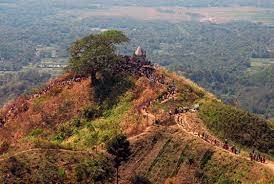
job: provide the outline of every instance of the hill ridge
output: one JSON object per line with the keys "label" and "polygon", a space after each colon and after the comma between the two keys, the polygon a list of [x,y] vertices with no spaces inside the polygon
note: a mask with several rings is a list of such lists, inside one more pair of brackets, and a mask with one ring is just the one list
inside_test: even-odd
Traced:
{"label": "hill ridge", "polygon": [[[0,127],[0,135],[12,138],[6,141],[13,141],[6,150],[2,150],[5,155],[0,160],[0,167],[9,169],[15,163],[25,163],[23,169],[31,164],[36,165],[35,159],[29,163],[25,162],[32,157],[36,157],[48,151],[50,156],[62,163],[60,159],[64,159],[67,165],[71,166],[72,170],[62,165],[55,165],[60,169],[64,169],[67,177],[77,178],[77,167],[86,167],[87,154],[80,158],[81,153],[94,154],[93,161],[100,157],[101,164],[101,156],[97,157],[96,155],[105,155],[104,141],[111,136],[121,132],[126,134],[132,146],[133,154],[129,162],[124,164],[121,169],[121,177],[125,179],[120,183],[128,183],[134,175],[143,175],[156,183],[163,183],[169,180],[180,181],[188,181],[192,183],[201,183],[204,179],[196,176],[197,172],[201,172],[208,177],[209,181],[218,181],[208,168],[217,168],[227,164],[232,166],[227,169],[230,175],[222,175],[223,179],[235,181],[238,176],[232,173],[233,168],[242,172],[241,167],[246,167],[251,169],[250,173],[243,174],[247,179],[241,179],[249,182],[256,176],[257,180],[272,181],[273,175],[262,165],[248,161],[244,158],[231,157],[232,161],[241,160],[238,165],[223,163],[218,158],[226,160],[229,154],[223,150],[207,144],[200,138],[189,132],[193,129],[199,129],[195,125],[197,119],[191,117],[191,121],[187,120],[187,128],[183,126],[177,121],[185,118],[188,112],[181,114],[175,114],[176,109],[188,108],[194,112],[193,105],[208,100],[218,101],[214,96],[190,81],[160,68],[156,68],[153,75],[143,72],[127,76],[134,84],[119,96],[116,104],[99,115],[93,117],[93,113],[98,113],[96,102],[90,100],[94,95],[90,82],[90,78],[75,77],[69,74],[57,79],[41,90],[31,95],[28,102],[28,109],[8,116],[7,121],[4,125],[5,133]],[[204,166],[200,166],[203,156],[208,151],[213,152],[212,158]],[[0,182],[10,171],[0,169]],[[57,158],[60,151],[67,155],[63,158]],[[48,156],[44,155],[41,164],[43,165]],[[266,173],[258,173],[258,169],[264,169]],[[46,169],[41,166],[37,166],[42,172]],[[75,157],[75,161],[70,162],[69,158]],[[184,175],[185,171],[189,172],[188,176]],[[50,123],[45,122],[50,117]],[[214,165],[220,161],[220,166]],[[12,105],[4,107],[10,109]],[[35,122],[27,118],[34,118]],[[19,128],[26,125],[26,129]],[[16,179],[11,176],[11,181]],[[28,181],[34,181],[28,177]],[[17,99],[20,103],[22,98]],[[121,87],[119,81],[117,85]]]}

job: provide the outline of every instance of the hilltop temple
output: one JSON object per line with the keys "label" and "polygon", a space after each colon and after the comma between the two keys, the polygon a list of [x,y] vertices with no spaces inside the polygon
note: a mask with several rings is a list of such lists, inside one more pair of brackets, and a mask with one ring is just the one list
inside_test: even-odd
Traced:
{"label": "hilltop temple", "polygon": [[133,54],[132,58],[131,59],[132,62],[135,62],[143,64],[149,63],[148,62],[146,58],[146,51],[145,51],[139,46]]}

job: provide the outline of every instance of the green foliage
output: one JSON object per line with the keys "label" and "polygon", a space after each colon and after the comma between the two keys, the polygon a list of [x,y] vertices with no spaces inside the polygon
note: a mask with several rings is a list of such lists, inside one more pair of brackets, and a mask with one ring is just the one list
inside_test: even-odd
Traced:
{"label": "green foliage", "polygon": [[252,147],[256,148],[265,153],[270,152],[274,147],[273,135],[273,131],[268,125],[266,121],[245,111],[236,108],[219,102],[212,101],[208,101],[201,105],[201,109],[199,115],[203,120],[208,128],[221,138],[225,139],[229,139],[235,142],[244,146]]}
{"label": "green foliage", "polygon": [[61,179],[64,180],[68,177],[67,176],[65,169],[61,168],[58,168],[58,175],[61,177],[59,178],[63,178]]}
{"label": "green foliage", "polygon": [[126,162],[129,158],[131,154],[130,144],[125,135],[117,135],[117,136],[113,138],[107,142],[107,152],[114,156],[115,167],[119,167],[122,163],[122,162]]}
{"label": "green foliage", "polygon": [[125,93],[125,92],[134,87],[134,84],[131,77],[117,74],[113,75],[107,72],[103,72],[105,73],[102,73],[101,79],[98,81],[96,86],[95,87],[95,98],[100,104],[100,110],[103,111],[107,110],[111,108],[118,103],[119,99],[119,97]]}
{"label": "green foliage", "polygon": [[[273,48],[273,27],[262,24],[256,24],[248,22],[231,22],[220,24],[201,23],[197,20],[177,23],[171,23],[164,21],[144,21],[121,17],[97,17],[97,19],[88,16],[84,19],[79,19],[76,25],[73,20],[77,18],[66,11],[74,9],[84,14],[90,7],[92,11],[96,6],[86,2],[72,2],[64,7],[57,1],[47,2],[51,9],[45,9],[42,3],[37,2],[27,3],[21,2],[12,3],[12,8],[7,8],[1,4],[2,13],[0,26],[4,30],[0,34],[1,43],[0,52],[4,62],[0,62],[0,70],[4,72],[4,77],[0,79],[2,88],[0,88],[0,102],[2,103],[17,96],[37,84],[39,77],[29,77],[25,80],[21,78],[13,78],[22,67],[37,68],[37,64],[50,57],[43,53],[38,57],[33,57],[35,49],[49,46],[56,48],[59,58],[68,58],[67,46],[75,40],[90,34],[90,28],[119,28],[123,29],[131,40],[130,44],[121,47],[121,53],[132,54],[132,50],[141,42],[146,49],[150,56],[151,60],[187,76],[207,89],[219,95],[224,99],[231,102],[234,98],[239,98],[240,105],[253,112],[273,116],[273,107],[268,107],[270,97],[273,103],[273,88],[267,87],[263,78],[260,85],[252,83],[252,79],[239,82],[239,78],[245,75],[246,69],[250,69],[249,58],[253,55],[261,55],[269,48]],[[149,6],[182,6],[193,7],[224,6],[237,5],[264,7],[273,7],[273,2],[269,0],[264,1],[248,0],[226,0],[216,1],[212,0],[196,1],[187,0],[181,1],[139,1],[108,1],[102,4],[113,5],[131,5],[135,4]],[[240,19],[255,21],[259,20],[265,23],[268,18],[273,24],[273,11],[257,11],[250,17],[250,13],[238,15],[238,13],[230,12],[232,17],[235,16]],[[108,33],[104,33],[102,37],[119,38],[117,32],[111,31]],[[195,18],[202,17],[202,13],[192,14],[191,10],[185,14]],[[156,8],[160,11],[170,11],[162,8]],[[55,71],[55,69],[48,69],[47,72]],[[60,19],[59,15],[66,15]],[[40,79],[39,83],[44,83]],[[9,74],[10,70],[14,70]]]}
{"label": "green foliage", "polygon": [[38,129],[34,129],[29,135],[31,137],[36,138],[40,136],[42,133],[43,135],[44,130],[40,128],[36,128]]}
{"label": "green foliage", "polygon": [[106,142],[121,133],[120,124],[123,119],[126,115],[128,110],[132,107],[132,101],[133,97],[131,93],[129,93],[122,96],[118,99],[118,104],[107,110],[103,112],[103,117],[92,122],[91,121],[92,127],[91,129],[82,129],[77,137],[79,136],[80,142],[82,142],[84,146],[90,145],[91,142],[96,142],[96,144],[98,144]]}
{"label": "green foliage", "polygon": [[78,132],[79,128],[83,126],[84,120],[82,120],[79,118],[74,118],[73,120],[60,124],[57,129],[56,134],[53,138],[54,141],[60,142],[73,135]]}
{"label": "green foliage", "polygon": [[107,152],[113,156],[114,157],[113,162],[114,160],[114,166],[116,169],[117,184],[119,183],[119,168],[123,163],[128,161],[131,154],[130,144],[125,135],[120,134],[113,138],[108,141],[106,145]]}
{"label": "green foliage", "polygon": [[110,163],[110,161],[105,157],[100,155],[94,158],[85,159],[78,164],[77,164],[75,168],[77,184],[78,182],[83,183],[91,183],[102,182],[106,179],[110,177],[113,173]]}
{"label": "green foliage", "polygon": [[211,158],[213,154],[214,153],[210,150],[207,150],[203,156],[200,162],[200,167],[202,168],[207,164],[210,159],[211,161]]}
{"label": "green foliage", "polygon": [[90,120],[94,120],[92,119],[99,117],[101,114],[100,107],[96,105],[90,105],[86,107],[82,110],[82,118]]}
{"label": "green foliage", "polygon": [[[241,163],[240,167],[238,162],[231,161],[229,158],[225,158],[221,160],[210,159],[206,165],[202,168],[197,169],[199,173],[200,171],[200,179],[205,183],[220,183],[224,184],[237,183],[242,183],[244,177],[245,177],[252,167],[252,166],[244,165],[247,163]],[[245,169],[246,170],[247,168],[247,173],[243,173]],[[222,165],[220,168],[220,164]]]}
{"label": "green foliage", "polygon": [[[263,114],[266,118],[274,116],[274,64],[271,65],[262,67],[262,68],[251,67],[249,72],[248,72],[240,78],[239,82],[241,86],[246,86],[248,87],[239,87],[237,95],[239,96],[238,98],[240,105],[244,106],[248,111],[253,112],[257,114]],[[252,87],[252,89],[251,89],[247,86],[253,86]],[[261,61],[262,65],[265,61]]]}
{"label": "green foliage", "polygon": [[35,148],[51,149],[57,149],[64,148],[62,147],[58,144],[54,142],[39,138],[34,138],[30,140],[33,142]]}
{"label": "green foliage", "polygon": [[129,41],[127,38],[121,31],[111,30],[95,35],[90,35],[82,39],[77,41],[71,46],[70,51],[70,55],[71,55],[69,63],[69,68],[78,74],[82,74],[87,75],[92,74],[92,77],[96,77],[94,72],[100,72],[105,70],[109,70],[111,68],[111,64],[119,59],[115,52],[115,46],[118,44]]}
{"label": "green foliage", "polygon": [[177,175],[181,167],[181,163],[182,165],[183,163],[186,159],[186,154],[185,152],[189,149],[189,145],[187,143],[186,145],[182,151],[180,155],[179,159],[173,172],[171,175],[171,177],[173,177]]}
{"label": "green foliage", "polygon": [[[85,149],[92,148],[97,145],[104,143],[121,133],[120,124],[130,108],[132,108],[132,102],[133,96],[130,92],[118,97],[117,104],[110,109],[102,111],[102,110],[97,111],[97,106],[89,106],[83,109],[81,117],[75,118],[70,121],[57,125],[56,133],[50,138],[53,142],[66,147],[70,148],[81,149]],[[94,119],[89,119],[83,114],[85,111],[88,112],[91,110],[93,112],[99,113],[101,117],[97,117]]]}
{"label": "green foliage", "polygon": [[30,152],[15,157],[11,157],[4,162],[1,162],[0,173],[0,182],[3,183],[94,183],[99,182],[104,183],[104,179],[111,177],[113,173],[108,159],[103,155],[92,155],[83,153],[71,152],[59,152],[59,150],[42,150],[41,152],[37,151]]}
{"label": "green foliage", "polygon": [[157,162],[161,159],[162,155],[163,155],[166,148],[171,142],[171,139],[168,139],[163,146],[156,157],[155,158],[148,169],[147,174],[147,175],[150,174],[150,173],[155,166]]}

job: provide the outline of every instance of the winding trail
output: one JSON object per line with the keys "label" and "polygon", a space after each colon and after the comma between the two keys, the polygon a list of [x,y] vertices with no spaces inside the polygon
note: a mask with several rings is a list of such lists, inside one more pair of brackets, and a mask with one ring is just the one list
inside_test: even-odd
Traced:
{"label": "winding trail", "polygon": [[[192,135],[193,136],[197,137],[206,143],[207,143],[213,146],[217,149],[223,151],[224,151],[234,156],[236,156],[250,161],[251,160],[247,157],[242,155],[236,154],[233,153],[227,150],[226,150],[219,146],[212,144],[212,142],[211,141],[207,141],[203,139],[199,136],[197,132],[196,132],[192,130],[196,130],[196,127],[191,127],[191,124],[193,124],[193,121],[192,123],[187,120],[187,116],[186,115],[182,113],[183,114],[175,115],[175,121],[178,126],[185,132]],[[263,164],[264,163],[257,162],[253,162],[258,164],[269,168],[270,169],[274,172],[274,162],[267,160],[267,162]],[[207,132],[208,136],[209,134],[211,138],[213,138],[223,145],[224,143],[215,137],[211,135]],[[206,131],[205,129],[202,131]]]}

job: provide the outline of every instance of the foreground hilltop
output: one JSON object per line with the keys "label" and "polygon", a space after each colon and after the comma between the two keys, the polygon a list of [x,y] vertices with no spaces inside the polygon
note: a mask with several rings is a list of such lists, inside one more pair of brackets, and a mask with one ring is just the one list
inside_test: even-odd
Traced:
{"label": "foreground hilltop", "polygon": [[[273,166],[273,130],[269,126],[266,121],[242,110],[224,104],[215,97],[189,80],[154,65],[147,61],[143,50],[139,47],[132,57],[122,57],[106,70],[100,72],[101,67],[88,69],[89,76],[80,73],[82,65],[87,67],[84,59],[78,61],[79,55],[75,54],[72,62],[75,70],[50,82],[43,87],[6,105],[1,109],[0,128],[1,145],[0,150],[0,182],[6,183],[115,183],[115,176],[116,172],[112,163],[113,157],[107,153],[107,143],[118,135],[123,134],[129,139],[131,153],[129,159],[119,167],[119,183],[183,183],[274,183]],[[77,43],[90,43],[90,38]],[[250,161],[249,156],[250,152],[252,157],[255,161]],[[110,37],[104,33],[103,38]],[[76,51],[79,45],[74,45]],[[266,162],[260,163],[264,158]]]}
{"label": "foreground hilltop", "polygon": [[[116,135],[122,133],[126,134],[130,142],[133,153],[129,161],[121,167],[120,175],[124,180],[120,183],[127,183],[136,175],[144,176],[154,183],[163,183],[168,180],[178,183],[202,183],[206,181],[210,183],[241,181],[245,183],[251,181],[263,183],[273,181],[273,171],[268,165],[249,161],[247,152],[249,144],[256,145],[262,137],[272,135],[264,134],[267,124],[263,124],[264,120],[257,121],[258,118],[235,108],[223,104],[214,98],[214,96],[200,88],[190,81],[177,76],[162,69],[157,69],[154,74],[162,79],[163,84],[158,81],[151,81],[145,76],[130,76],[127,82],[118,81],[113,84],[112,89],[126,86],[119,95],[108,94],[114,96],[115,104],[101,111],[96,102],[91,101],[90,78],[78,78],[68,75],[50,82],[46,87],[26,98],[22,97],[4,108],[7,112],[6,122],[0,130],[0,134],[2,142],[0,164],[0,177],[2,182],[20,181],[31,182],[60,181],[60,182],[79,181],[84,183],[98,179],[98,175],[112,178],[100,169],[112,170],[111,162],[105,152],[104,143]],[[211,128],[210,123],[218,118],[227,118],[233,115],[241,117],[241,125],[236,125],[235,119],[225,119],[227,124],[217,130]],[[243,148],[241,155],[232,154],[222,148],[221,143],[226,138],[231,138],[228,145],[236,145]],[[198,133],[203,133],[216,138],[220,145],[215,145],[201,136],[199,138]],[[267,152],[269,139],[259,143],[257,149],[265,146],[267,150],[261,150]],[[186,109],[179,114],[174,115],[175,109]],[[226,126],[235,127],[234,132],[230,133]],[[207,115],[214,107],[214,117]],[[200,104],[200,110],[195,109],[195,104]],[[238,137],[244,136],[247,138],[234,139],[233,136]],[[262,134],[256,138],[252,139],[255,134]],[[227,117],[220,117],[223,113],[227,113]],[[251,127],[249,123],[259,123]],[[238,129],[237,126],[242,126],[246,129]],[[221,132],[227,132],[227,135],[222,136]],[[207,123],[201,120],[209,118]],[[241,112],[247,115],[242,117]],[[266,154],[267,158],[272,158]]]}

